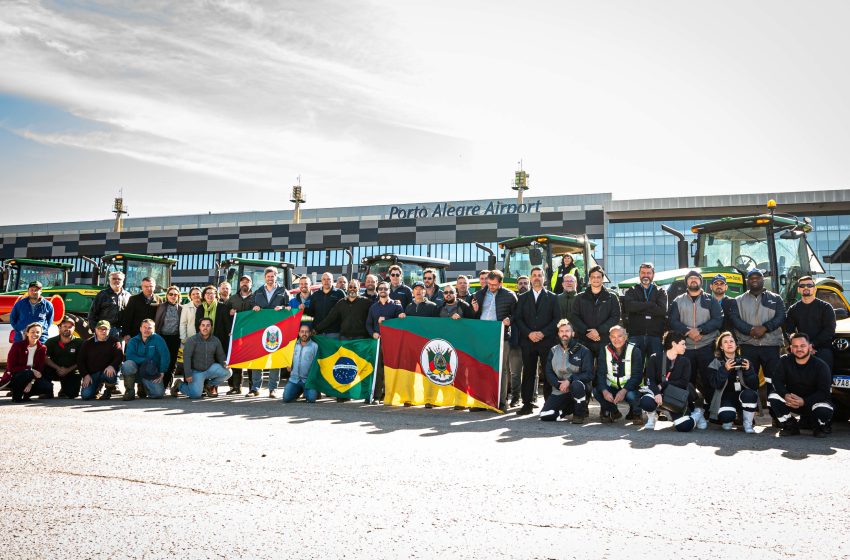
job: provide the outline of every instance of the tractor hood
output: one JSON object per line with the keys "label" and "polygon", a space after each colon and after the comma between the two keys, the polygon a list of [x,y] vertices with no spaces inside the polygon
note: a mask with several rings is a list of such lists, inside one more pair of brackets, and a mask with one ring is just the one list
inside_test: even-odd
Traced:
{"label": "tractor hood", "polygon": [[[743,277],[740,271],[732,267],[707,267],[703,268],[684,268],[672,270],[656,272],[654,279],[655,283],[660,286],[666,286],[678,280],[684,280],[684,276],[691,270],[695,270],[701,274],[703,278],[703,284],[710,283],[712,278],[718,274],[723,274],[726,278],[728,284],[743,285]],[[636,276],[618,283],[618,287],[621,291],[629,288],[635,285],[639,284],[639,278]]]}

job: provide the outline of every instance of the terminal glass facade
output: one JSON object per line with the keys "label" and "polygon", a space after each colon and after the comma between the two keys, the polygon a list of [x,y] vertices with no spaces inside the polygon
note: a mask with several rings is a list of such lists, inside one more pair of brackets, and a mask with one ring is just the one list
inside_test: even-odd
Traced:
{"label": "terminal glass facade", "polygon": [[[613,285],[637,275],[639,265],[643,262],[653,262],[657,271],[678,268],[675,237],[661,230],[661,223],[665,224],[683,233],[689,244],[696,236],[689,231],[692,225],[718,218],[706,216],[697,219],[677,220],[656,220],[636,222],[610,222],[607,231],[607,248],[606,271]],[[811,216],[813,232],[806,237],[825,270],[825,274],[834,276],[846,286],[850,283],[850,264],[837,264],[831,265],[824,262],[823,258],[833,252],[850,233],[850,215],[828,215],[826,216]]]}

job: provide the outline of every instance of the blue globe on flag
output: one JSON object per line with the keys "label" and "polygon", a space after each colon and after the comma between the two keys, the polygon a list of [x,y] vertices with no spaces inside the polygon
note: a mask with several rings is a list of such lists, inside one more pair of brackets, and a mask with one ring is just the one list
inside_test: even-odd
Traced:
{"label": "blue globe on flag", "polygon": [[335,380],[342,385],[350,384],[356,377],[358,369],[356,364],[351,358],[345,357],[340,357],[334,364],[332,373]]}

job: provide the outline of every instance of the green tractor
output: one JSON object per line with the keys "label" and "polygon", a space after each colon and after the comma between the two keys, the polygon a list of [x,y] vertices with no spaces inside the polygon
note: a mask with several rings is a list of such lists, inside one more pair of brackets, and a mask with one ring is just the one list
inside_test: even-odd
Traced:
{"label": "green tractor", "polygon": [[410,287],[415,282],[423,280],[424,271],[429,268],[436,270],[436,284],[442,284],[447,282],[446,272],[450,265],[450,261],[442,259],[428,257],[405,255],[393,253],[386,253],[362,258],[359,269],[361,280],[371,273],[381,280],[390,280],[387,276],[389,267],[396,264],[402,268],[402,282]]}
{"label": "green tractor", "polygon": [[[595,244],[584,235],[564,234],[566,235],[537,235],[512,238],[499,243],[499,248],[503,250],[503,264],[501,269],[505,276],[504,287],[515,291],[519,276],[528,276],[533,267],[540,266],[544,269],[546,286],[550,289],[554,289],[553,284],[563,255],[570,254],[580,273],[579,284],[587,285],[587,270],[597,265],[593,255]],[[492,250],[477,242],[478,247],[488,253],[488,269],[495,269],[497,260]],[[470,292],[480,289],[479,279],[475,278],[470,280]]]}
{"label": "green tractor", "polygon": [[71,316],[75,321],[75,329],[78,335],[84,338],[90,337],[91,333],[87,318],[93,300],[99,291],[108,285],[108,277],[110,273],[119,271],[125,274],[125,288],[132,293],[139,293],[142,278],[150,277],[155,280],[158,289],[162,294],[171,283],[173,268],[177,261],[172,259],[128,253],[112,253],[102,256],[99,263],[92,261],[95,271],[91,284],[68,284],[68,275],[74,265],[44,261],[39,261],[28,259],[11,259],[4,264],[4,288],[7,293],[14,295],[24,295],[31,280],[40,280],[44,286],[42,293],[44,297],[61,296],[65,306],[65,314]]}
{"label": "green tractor", "polygon": [[[715,275],[722,274],[727,278],[727,295],[734,297],[744,292],[746,272],[757,267],[764,271],[765,288],[779,294],[788,307],[799,298],[796,288],[798,279],[803,276],[815,277],[816,296],[834,307],[837,321],[836,335],[833,344],[835,352],[835,367],[833,373],[833,394],[837,404],[836,419],[847,419],[850,413],[850,306],[844,295],[842,285],[835,277],[823,276],[824,269],[807,240],[807,234],[812,231],[811,220],[775,213],[775,201],[769,201],[767,214],[720,219],[694,225],[690,230],[697,236],[692,242],[693,267],[689,266],[688,244],[681,233],[666,226],[661,227],[678,238],[679,269],[656,272],[655,282],[667,289],[669,302],[685,291],[684,275],[691,269],[699,270],[703,277],[704,289],[710,292],[710,282]],[[635,277],[619,283],[618,287],[621,292],[639,283],[639,278]]]}
{"label": "green tractor", "polygon": [[237,258],[223,260],[217,267],[217,282],[227,281],[231,286],[233,294],[238,291],[240,278],[246,275],[252,278],[252,290],[256,290],[265,283],[264,273],[266,268],[272,266],[278,269],[277,284],[288,289],[292,288],[294,264],[286,262]]}

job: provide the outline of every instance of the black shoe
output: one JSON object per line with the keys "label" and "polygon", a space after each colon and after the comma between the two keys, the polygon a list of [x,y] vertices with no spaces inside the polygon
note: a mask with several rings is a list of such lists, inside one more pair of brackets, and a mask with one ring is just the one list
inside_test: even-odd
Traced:
{"label": "black shoe", "polygon": [[800,435],[800,430],[797,421],[792,419],[782,423],[781,428],[779,435],[782,436],[791,436]]}
{"label": "black shoe", "polygon": [[827,424],[822,426],[817,424],[813,430],[813,436],[817,438],[825,438],[832,434],[832,428],[831,424]]}
{"label": "black shoe", "polygon": [[516,407],[519,403],[519,398],[512,398],[510,401],[509,406],[512,408]]}
{"label": "black shoe", "polygon": [[640,416],[639,412],[637,413],[634,411],[630,409],[628,413],[626,414],[625,419],[628,420],[634,420],[635,418]]}
{"label": "black shoe", "polygon": [[520,409],[520,410],[516,412],[517,416],[522,416],[532,414],[533,410],[532,406],[529,404],[524,404]]}
{"label": "black shoe", "polygon": [[583,424],[586,422],[588,417],[587,414],[582,415],[574,414],[571,422],[578,425]]}
{"label": "black shoe", "polygon": [[427,403],[423,406],[427,409],[429,409],[433,408],[433,404],[429,403]]}
{"label": "black shoe", "polygon": [[613,423],[613,417],[611,412],[607,411],[602,411],[600,414],[600,423]]}
{"label": "black shoe", "polygon": [[612,421],[616,421],[622,419],[623,417],[622,413],[618,410],[611,411],[611,415]]}

